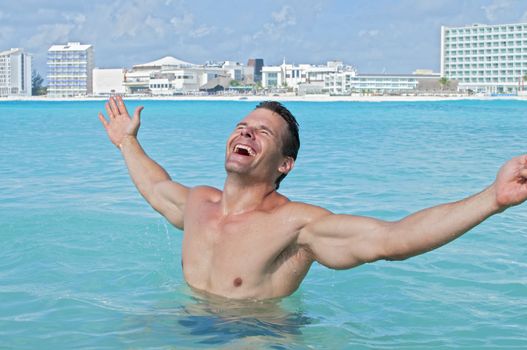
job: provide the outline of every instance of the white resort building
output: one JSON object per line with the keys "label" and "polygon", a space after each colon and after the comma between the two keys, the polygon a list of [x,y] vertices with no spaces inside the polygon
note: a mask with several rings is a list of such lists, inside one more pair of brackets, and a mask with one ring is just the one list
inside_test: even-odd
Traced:
{"label": "white resort building", "polygon": [[15,48],[0,52],[0,97],[21,96],[31,96],[32,88],[32,82],[31,78],[32,68],[32,63],[31,56],[19,48]]}
{"label": "white resort building", "polygon": [[[227,85],[232,80],[243,80],[244,66],[236,62],[228,61],[203,65],[199,65],[183,61],[173,57],[168,56],[157,60],[142,64],[134,65],[131,70],[126,72],[124,78],[124,85],[126,94],[141,94],[159,96],[166,96],[182,94],[196,93],[212,85],[218,80],[218,84],[223,85]],[[220,84],[219,79],[223,78]]]}
{"label": "white resort building", "polygon": [[527,23],[490,25],[477,24],[460,27],[441,27],[441,76],[451,80],[457,80],[459,84],[459,89],[474,92],[503,94],[504,93],[514,93],[523,89],[524,77],[527,73]]}
{"label": "white resort building", "polygon": [[121,68],[115,69],[109,69],[93,68],[93,96],[107,96],[115,94],[125,94],[124,79],[126,70]]}
{"label": "white resort building", "polygon": [[325,79],[330,74],[341,72],[355,72],[354,68],[350,66],[344,66],[341,61],[329,61],[324,65],[299,64],[301,65],[286,64],[285,61],[279,66],[264,66],[262,69],[262,86],[267,89],[271,90],[276,89],[291,89],[299,94],[312,93],[322,93],[325,86]]}
{"label": "white resort building", "polygon": [[279,91],[288,90],[294,92],[298,95],[313,94],[348,95],[355,94],[400,94],[433,91],[440,91],[439,82],[440,75],[427,70],[417,71],[412,74],[359,74],[353,66],[345,65],[340,61],[329,61],[324,65],[299,64],[298,66],[284,63],[279,66],[264,66],[262,70],[262,86],[271,91]]}
{"label": "white resort building", "polygon": [[48,69],[48,96],[53,97],[68,97],[85,96],[91,94],[93,90],[92,72],[94,67],[94,54],[92,45],[83,45],[78,42],[70,42],[65,45],[54,45],[49,48],[47,61]]}
{"label": "white resort building", "polygon": [[438,83],[440,76],[438,73],[434,73],[430,71],[420,72],[416,72],[412,74],[358,74],[354,71],[343,71],[326,75],[324,90],[332,95],[369,94],[404,94],[420,92],[426,92],[426,90],[432,90],[439,91],[441,88]]}

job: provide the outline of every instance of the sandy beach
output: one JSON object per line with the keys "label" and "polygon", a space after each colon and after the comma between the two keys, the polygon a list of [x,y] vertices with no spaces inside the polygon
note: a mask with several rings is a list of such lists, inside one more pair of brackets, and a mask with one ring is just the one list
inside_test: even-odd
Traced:
{"label": "sandy beach", "polygon": [[[458,95],[442,96],[432,95],[428,96],[424,95],[420,96],[371,96],[365,95],[343,96],[317,95],[311,95],[299,96],[290,94],[270,95],[220,95],[216,96],[212,95],[203,96],[191,95],[165,96],[124,96],[125,100],[163,100],[186,101],[252,101],[273,100],[285,102],[291,101],[314,102],[398,102],[439,101],[466,100],[526,100],[527,96],[476,96]],[[29,97],[14,97],[0,98],[0,102],[5,101],[103,101],[108,99],[108,96],[100,96],[61,98],[53,98],[45,96],[33,96]]]}

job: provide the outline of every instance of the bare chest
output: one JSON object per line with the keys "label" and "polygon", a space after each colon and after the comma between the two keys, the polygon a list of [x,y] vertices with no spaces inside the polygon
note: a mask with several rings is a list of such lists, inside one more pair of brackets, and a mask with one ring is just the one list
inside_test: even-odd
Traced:
{"label": "bare chest", "polygon": [[[281,275],[287,276],[287,270],[300,271],[309,267],[306,261],[295,247],[296,232],[294,227],[278,213],[269,213],[257,212],[222,218],[216,205],[208,204],[200,207],[200,212],[190,213],[185,219],[185,231],[182,250],[182,261],[185,278],[191,286],[221,295],[248,297],[273,294],[277,292],[274,285]],[[294,288],[295,282],[289,287],[283,284],[291,283],[282,281],[281,288]]]}

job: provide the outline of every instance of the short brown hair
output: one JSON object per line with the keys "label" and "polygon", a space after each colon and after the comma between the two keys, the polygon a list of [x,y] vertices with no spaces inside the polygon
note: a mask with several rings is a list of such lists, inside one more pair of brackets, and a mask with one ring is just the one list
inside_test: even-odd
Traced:
{"label": "short brown hair", "polygon": [[[300,146],[299,131],[299,125],[296,119],[290,111],[284,106],[280,102],[274,101],[263,101],[258,104],[255,109],[263,108],[271,111],[281,116],[286,122],[288,126],[288,137],[284,138],[283,142],[282,155],[291,157],[296,160]],[[288,174],[281,174],[276,181],[276,189],[278,189],[280,183]]]}

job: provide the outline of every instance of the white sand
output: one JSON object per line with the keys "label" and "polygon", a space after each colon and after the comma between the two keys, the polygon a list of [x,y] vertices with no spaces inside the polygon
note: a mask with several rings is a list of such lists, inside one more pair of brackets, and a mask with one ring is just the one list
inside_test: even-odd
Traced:
{"label": "white sand", "polygon": [[[323,102],[350,101],[375,102],[402,101],[404,102],[427,101],[471,100],[495,100],[499,99],[512,100],[527,100],[527,96],[501,96],[497,97],[485,96],[468,96],[464,95],[446,96],[363,96],[342,96],[314,95],[300,96],[283,94],[281,95],[258,95],[236,96],[194,96],[190,95],[180,96],[125,96],[125,100],[163,100],[186,101],[261,101],[265,100],[288,101]],[[51,98],[46,96],[33,96],[29,97],[16,97],[0,98],[0,102],[3,101],[103,101],[108,99],[108,97]]]}

